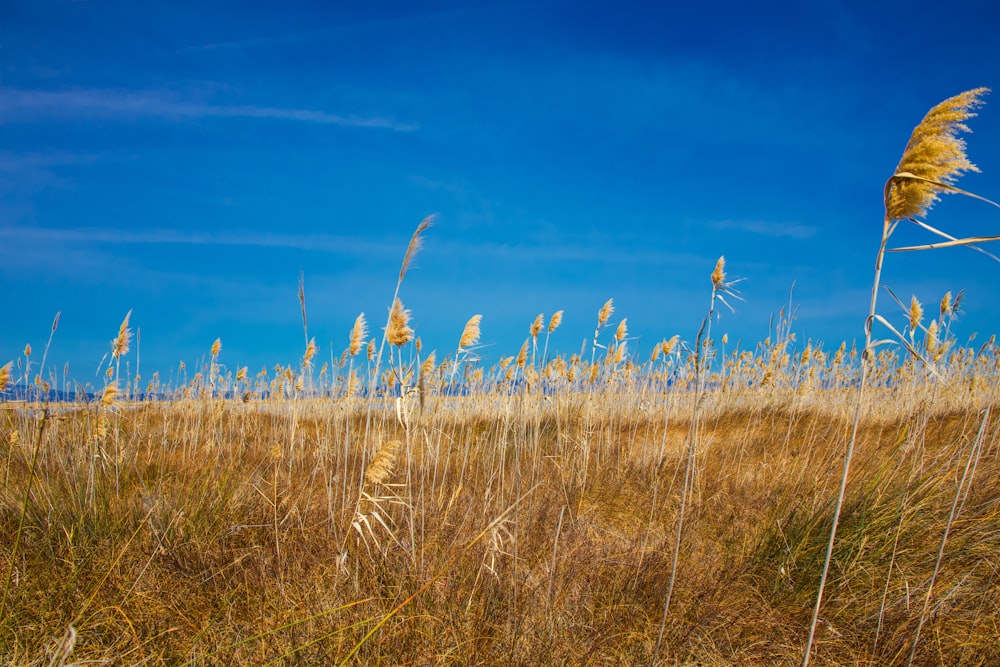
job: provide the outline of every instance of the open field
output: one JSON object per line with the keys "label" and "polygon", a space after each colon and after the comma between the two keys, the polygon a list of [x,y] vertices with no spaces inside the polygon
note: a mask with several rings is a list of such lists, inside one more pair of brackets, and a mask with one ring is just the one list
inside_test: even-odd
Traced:
{"label": "open field", "polygon": [[[946,293],[929,324],[915,296],[907,307],[880,279],[886,253],[982,244],[1000,237],[954,238],[917,220],[944,191],[971,165],[957,136],[987,90],[976,88],[936,105],[918,126],[885,190],[886,212],[862,348],[796,347],[793,312],[782,312],[768,338],[750,349],[727,349],[727,337],[711,337],[718,306],[740,297],[720,257],[711,276],[711,303],[692,344],[665,338],[645,360],[633,355],[626,319],[612,329],[613,301],[600,308],[589,355],[548,355],[548,337],[561,323],[562,312],[536,318],[520,351],[487,368],[477,356],[480,314],[467,321],[454,354],[424,353],[398,292],[430,220],[417,227],[404,256],[380,346],[359,315],[340,359],[314,369],[317,347],[308,333],[304,289],[300,287],[305,349],[300,363],[251,374],[221,366],[219,339],[203,364],[167,383],[121,374],[133,338],[127,314],[113,343],[102,389],[81,393],[46,371],[47,347],[35,374],[29,345],[23,359],[0,366],[0,392],[13,381],[24,401],[0,403],[0,565],[4,578],[0,615],[0,662],[19,665],[112,664],[647,665],[699,664],[1000,665],[1000,352],[993,337],[976,347],[959,345],[951,330],[963,297]],[[904,219],[949,240],[935,244],[890,249],[889,238]],[[884,288],[904,313],[905,324],[878,314],[877,297]],[[64,395],[87,396],[84,402],[54,403],[53,386]]]}
{"label": "open field", "polygon": [[[585,362],[549,363],[546,381],[474,386],[462,397],[444,396],[447,368],[404,397],[318,398],[292,389],[290,397],[249,393],[241,400],[213,397],[230,391],[183,388],[171,400],[130,403],[115,398],[86,405],[17,405],[0,410],[3,475],[0,563],[6,584],[0,642],[4,664],[62,664],[92,660],[118,664],[333,663],[350,659],[357,664],[794,664],[801,660],[853,416],[856,391],[821,386],[849,381],[850,355],[791,359],[765,354],[772,367],[736,353],[694,410],[695,386],[674,368],[649,364],[626,368],[598,361],[600,380],[560,391],[545,390],[589,371]],[[1000,471],[996,349],[953,351],[950,376],[934,381],[912,364],[893,364],[894,386],[867,395],[813,656],[816,664],[894,664],[908,660],[917,624],[923,624],[914,664],[995,664],[999,661]],[[678,522],[688,463],[692,461],[686,516]],[[669,390],[656,390],[655,373],[673,377]],[[758,382],[739,375],[754,367]]]}

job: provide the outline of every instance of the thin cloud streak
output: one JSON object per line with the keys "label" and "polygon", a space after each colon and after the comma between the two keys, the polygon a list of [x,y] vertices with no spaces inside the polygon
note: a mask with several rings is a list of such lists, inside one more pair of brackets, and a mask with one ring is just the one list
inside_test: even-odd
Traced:
{"label": "thin cloud streak", "polygon": [[156,229],[139,231],[95,228],[63,229],[36,227],[0,227],[0,238],[15,244],[27,244],[90,243],[120,245],[137,244],[215,245],[224,246],[243,246],[273,248],[286,248],[345,254],[385,253],[398,251],[399,244],[391,244],[387,242],[374,242],[363,239],[325,234],[313,235],[294,235],[250,232],[196,233],[167,229]]}
{"label": "thin cloud streak", "polygon": [[217,105],[176,101],[160,93],[147,91],[133,92],[87,89],[67,91],[41,91],[10,89],[0,89],[0,122],[19,120],[36,120],[39,115],[57,117],[114,117],[137,118],[141,117],[162,118],[249,118],[293,121],[349,127],[387,129],[399,132],[412,132],[418,128],[415,124],[398,122],[393,119],[379,116],[365,117],[340,115],[320,110],[286,108],[251,105]]}
{"label": "thin cloud streak", "polygon": [[732,230],[772,237],[784,237],[798,239],[812,238],[817,232],[816,227],[794,223],[773,222],[758,220],[719,220],[706,223],[709,228],[719,230]]}

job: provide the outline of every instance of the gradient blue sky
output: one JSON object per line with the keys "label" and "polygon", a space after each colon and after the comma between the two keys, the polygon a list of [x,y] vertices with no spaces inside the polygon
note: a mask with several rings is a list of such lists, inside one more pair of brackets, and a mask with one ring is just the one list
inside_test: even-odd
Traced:
{"label": "gradient blue sky", "polygon": [[[1000,5],[994,2],[591,3],[330,2],[0,2],[0,362],[17,357],[29,342],[39,358],[56,311],[63,313],[47,364],[89,382],[127,310],[141,333],[141,374],[197,362],[219,336],[228,368],[294,363],[304,347],[297,291],[300,270],[305,278],[309,325],[325,360],[345,349],[353,318],[365,311],[375,332],[383,322],[408,236],[425,215],[439,214],[400,294],[428,350],[452,352],[467,318],[481,312],[485,358],[516,353],[535,314],[566,310],[551,346],[570,354],[592,333],[599,306],[612,296],[644,359],[655,342],[676,333],[693,340],[707,303],[713,262],[723,253],[746,298],[714,330],[751,344],[767,337],[769,316],[785,305],[794,282],[798,340],[820,339],[828,346],[860,338],[882,219],[882,190],[913,128],[932,105],[965,89],[1000,85]],[[1000,330],[1000,265],[966,248],[888,257],[884,280],[902,296],[916,295],[933,309],[945,290],[967,289],[966,313],[956,329],[961,337]],[[960,186],[1000,199],[1000,102],[995,93],[971,124],[969,156],[984,172],[967,175]],[[978,202],[947,196],[927,221],[956,235],[1000,233],[1000,212]],[[903,244],[928,238],[906,228],[897,235]],[[882,313],[898,315],[886,299]]]}

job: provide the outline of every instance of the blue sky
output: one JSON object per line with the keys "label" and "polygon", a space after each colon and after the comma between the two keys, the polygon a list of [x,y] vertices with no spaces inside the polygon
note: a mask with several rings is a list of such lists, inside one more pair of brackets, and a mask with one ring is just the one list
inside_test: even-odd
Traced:
{"label": "blue sky", "polygon": [[[90,382],[127,310],[139,332],[142,375],[197,362],[218,336],[229,368],[294,363],[305,347],[296,288],[304,274],[310,331],[326,360],[344,350],[356,314],[365,312],[375,332],[383,324],[403,252],[413,228],[428,214],[438,214],[400,294],[427,349],[452,352],[467,318],[481,312],[485,358],[516,353],[535,315],[565,309],[565,320],[550,344],[564,354],[580,350],[605,299],[613,298],[644,359],[653,343],[675,334],[692,341],[707,305],[714,259],[724,254],[745,298],[714,329],[748,345],[760,341],[794,285],[797,336],[836,344],[861,337],[882,216],[882,190],[912,130],[932,105],[965,89],[1000,86],[1000,11],[995,2],[867,2],[545,3],[0,2],[0,290],[4,291],[0,362],[16,358],[28,342],[40,357],[56,311],[62,313],[47,364]],[[968,292],[966,312],[956,329],[961,337],[1000,330],[1000,265],[965,248],[888,257],[884,279],[904,299],[914,293],[932,309],[946,290]],[[963,177],[961,187],[1000,199],[1000,102],[994,94],[971,123],[968,155],[984,172]],[[1000,233],[1000,212],[978,202],[946,196],[927,221],[956,235]],[[925,234],[903,229],[900,243],[927,241]],[[884,299],[882,313],[899,319]]]}

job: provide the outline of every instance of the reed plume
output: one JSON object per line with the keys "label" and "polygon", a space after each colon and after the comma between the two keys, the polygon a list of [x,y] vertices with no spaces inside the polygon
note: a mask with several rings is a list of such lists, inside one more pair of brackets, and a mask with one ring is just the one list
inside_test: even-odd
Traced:
{"label": "reed plume", "polygon": [[482,318],[482,314],[476,314],[469,319],[464,328],[459,343],[459,349],[468,348],[477,344],[480,338],[480,323]]}
{"label": "reed plume", "polygon": [[4,365],[0,369],[0,391],[4,390],[9,381],[10,375],[11,370],[13,366],[13,362],[9,361]]}
{"label": "reed plume", "polygon": [[535,340],[540,333],[543,326],[544,318],[544,314],[539,314],[533,322],[529,330],[530,336]]}
{"label": "reed plume", "polygon": [[312,363],[312,360],[318,350],[318,347],[315,342],[315,338],[313,336],[308,343],[304,355],[302,363],[303,367],[310,367]]}
{"label": "reed plume", "polygon": [[211,354],[213,357],[217,357],[221,350],[221,338],[217,338],[213,343],[211,347]]}
{"label": "reed plume", "polygon": [[598,328],[603,327],[614,312],[613,299],[608,299],[599,311],[598,322]]}
{"label": "reed plume", "polygon": [[715,289],[720,290],[725,284],[725,280],[726,276],[725,271],[725,256],[720,256],[711,275],[711,280]]}
{"label": "reed plume", "polygon": [[562,321],[564,310],[559,310],[553,314],[551,318],[547,329],[547,333],[551,334],[555,329],[559,327]]}
{"label": "reed plume", "polygon": [[434,217],[435,216],[431,215],[422,220],[412,235],[402,262],[397,282],[401,283],[403,280],[412,260],[423,246],[422,234],[433,225]]}
{"label": "reed plume", "polygon": [[398,451],[401,445],[400,440],[388,440],[379,449],[368,466],[365,473],[365,481],[370,484],[378,484],[383,483],[391,474],[395,464]]}
{"label": "reed plume", "polygon": [[117,379],[107,384],[104,389],[100,401],[100,405],[103,407],[110,407],[114,402],[118,394]]}
{"label": "reed plume", "polygon": [[359,353],[368,334],[367,323],[363,312],[356,319],[351,332],[349,347],[349,354],[353,357]]}
{"label": "reed plume", "polygon": [[408,326],[411,316],[410,310],[404,309],[402,302],[397,298],[394,302],[390,313],[388,325],[386,329],[386,339],[389,344],[400,348],[410,342],[413,338],[414,330]]}
{"label": "reed plume", "polygon": [[887,221],[924,216],[938,199],[940,193],[954,192],[954,182],[965,172],[980,170],[966,157],[966,143],[957,135],[971,131],[963,122],[977,115],[972,111],[984,103],[982,98],[990,89],[981,87],[954,96],[933,107],[914,130],[898,165],[886,185],[884,195]]}
{"label": "reed plume", "polygon": [[112,342],[112,355],[115,360],[128,353],[132,334],[129,328],[129,320],[132,311],[130,309],[121,323],[117,337]]}

